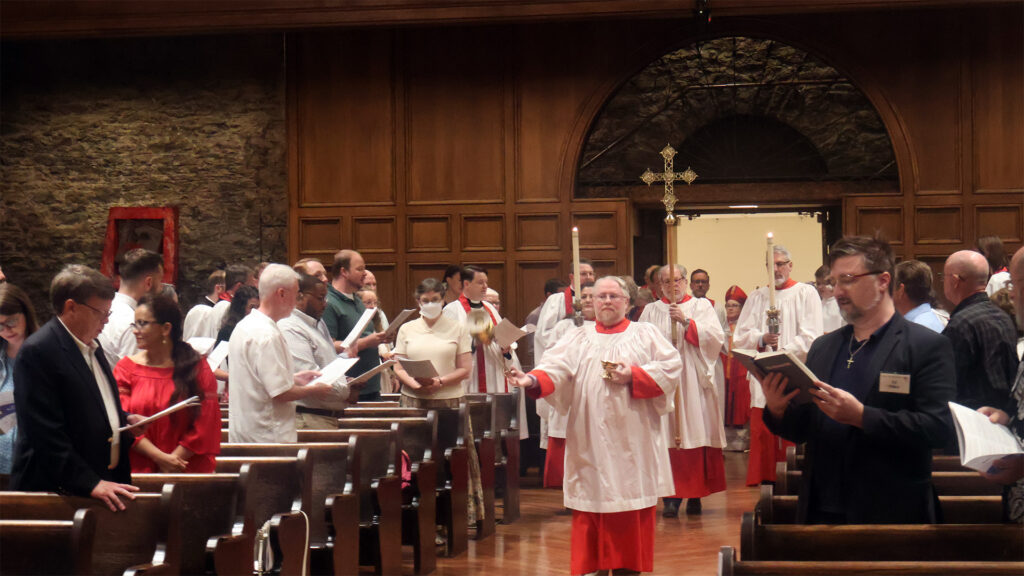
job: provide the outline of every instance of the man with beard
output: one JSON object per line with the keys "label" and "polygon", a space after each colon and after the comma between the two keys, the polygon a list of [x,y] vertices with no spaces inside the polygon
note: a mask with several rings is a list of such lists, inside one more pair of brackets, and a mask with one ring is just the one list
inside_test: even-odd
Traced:
{"label": "man with beard", "polygon": [[767,404],[762,417],[769,430],[791,441],[807,443],[805,467],[799,495],[797,521],[822,524],[930,523],[937,521],[936,497],[931,480],[932,451],[944,446],[952,430],[948,404],[955,394],[951,343],[923,326],[908,321],[896,312],[891,296],[893,261],[892,249],[882,240],[865,237],[846,237],[833,244],[830,254],[836,300],[848,325],[816,340],[807,355],[807,366],[820,380],[811,391],[812,402],[798,405],[791,402],[799,390],[785,393],[787,380],[776,372],[761,379]]}

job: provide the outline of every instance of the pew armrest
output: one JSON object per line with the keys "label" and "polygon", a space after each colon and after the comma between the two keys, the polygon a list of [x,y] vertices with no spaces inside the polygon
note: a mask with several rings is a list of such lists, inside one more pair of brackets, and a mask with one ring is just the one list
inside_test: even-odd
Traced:
{"label": "pew armrest", "polygon": [[276,564],[274,568],[282,574],[304,574],[303,566],[308,564],[309,546],[308,548],[309,520],[303,512],[276,513],[271,519],[270,524],[269,540]]}
{"label": "pew armrest", "polygon": [[359,528],[360,520],[359,499],[358,495],[349,493],[327,495],[325,507],[326,519],[328,525],[329,543],[332,553],[332,560],[334,568],[334,574],[354,574],[359,572]]}
{"label": "pew armrest", "polygon": [[162,563],[155,564],[150,563],[129,567],[124,571],[123,576],[177,576],[177,573],[170,564]]}
{"label": "pew armrest", "polygon": [[241,534],[225,535],[211,537],[207,542],[206,555],[207,572],[218,574],[248,574],[252,572],[253,566],[253,560],[254,540],[252,535]]}

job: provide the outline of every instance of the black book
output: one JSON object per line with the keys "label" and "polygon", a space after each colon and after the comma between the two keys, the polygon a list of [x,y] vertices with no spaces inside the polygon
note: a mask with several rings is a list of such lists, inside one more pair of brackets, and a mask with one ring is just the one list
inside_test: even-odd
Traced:
{"label": "black book", "polygon": [[813,398],[809,391],[813,388],[817,388],[815,383],[818,379],[793,352],[785,350],[759,353],[753,350],[741,349],[732,349],[732,355],[737,359],[752,373],[760,372],[766,376],[771,373],[780,373],[787,378],[786,394],[797,388],[801,392],[792,400],[798,404],[810,402]]}

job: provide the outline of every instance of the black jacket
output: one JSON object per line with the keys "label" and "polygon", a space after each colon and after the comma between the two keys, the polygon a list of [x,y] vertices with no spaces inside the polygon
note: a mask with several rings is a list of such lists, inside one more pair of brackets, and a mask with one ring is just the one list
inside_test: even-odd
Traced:
{"label": "black jacket", "polygon": [[[922,326],[908,322],[897,312],[881,339],[870,364],[873,384],[864,401],[863,428],[853,428],[843,460],[847,519],[849,523],[934,523],[940,514],[931,478],[932,451],[944,447],[953,430],[948,402],[954,399],[956,391],[952,347],[948,339]],[[807,443],[806,465],[798,502],[798,522],[807,522],[816,450],[815,433],[825,415],[812,403],[800,405],[790,404],[780,422],[766,409],[762,420],[772,432],[791,441]],[[828,383],[836,355],[844,352],[840,347],[853,326],[846,327],[814,340],[805,364],[821,380]],[[910,394],[902,394],[879,391],[879,375],[883,373],[910,374]]]}
{"label": "black jacket", "polygon": [[[118,466],[110,471],[110,438],[112,434],[101,395],[94,377],[72,337],[57,318],[53,318],[25,342],[17,357],[15,365],[15,401],[19,432],[16,443],[12,473],[12,490],[50,491],[87,497],[100,480],[130,483],[129,452],[134,438],[130,432],[122,433]],[[121,407],[116,383],[102,349],[98,348],[94,354],[108,379],[119,414],[120,426],[125,426],[126,416]]]}

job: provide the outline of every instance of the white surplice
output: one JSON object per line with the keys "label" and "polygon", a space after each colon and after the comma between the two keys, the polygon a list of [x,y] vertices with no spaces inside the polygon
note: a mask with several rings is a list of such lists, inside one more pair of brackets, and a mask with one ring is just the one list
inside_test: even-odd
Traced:
{"label": "white surplice", "polygon": [[[677,422],[676,410],[663,418],[663,432],[668,448],[674,448],[677,431],[681,442],[679,448],[688,449],[703,447],[724,448],[726,443],[721,395],[718,389],[715,375],[725,338],[715,310],[707,299],[687,297],[679,304],[685,317],[691,320],[688,329],[677,323],[678,337],[677,348],[683,363],[682,377],[677,401],[682,400],[681,422]],[[655,325],[666,339],[671,339],[671,329],[670,306],[664,299],[647,305],[641,314],[640,321]],[[694,345],[685,338],[689,329],[695,329],[699,346]]]}
{"label": "white surplice", "polygon": [[[510,367],[520,368],[514,349],[511,353],[512,358],[506,360],[497,341],[493,340],[483,347],[485,364],[484,371],[486,380],[485,389],[487,393],[507,393],[511,391],[506,381],[505,373],[506,361]],[[478,361],[477,354],[471,352],[472,362],[469,377],[463,381],[464,390],[468,393],[480,393]],[[443,313],[450,318],[461,324],[466,325],[468,315],[461,300],[455,300],[444,307]],[[529,434],[527,423],[525,407],[525,395],[520,393],[518,413],[520,433],[520,438],[528,438]],[[482,305],[490,313],[495,325],[501,321],[501,317],[497,310],[489,303],[483,300]],[[481,346],[480,342],[474,341],[475,346]]]}
{"label": "white surplice", "polygon": [[[553,392],[546,397],[556,411],[568,415],[564,485],[564,502],[566,507],[582,512],[611,513],[643,509],[656,505],[658,498],[673,495],[674,488],[667,447],[661,431],[661,417],[672,410],[675,391],[682,371],[682,363],[677,352],[652,324],[628,323],[622,331],[615,333],[600,333],[594,324],[570,331],[557,343],[546,351],[542,361],[532,373],[543,372],[553,385]],[[602,378],[602,360],[623,362],[640,368],[656,383],[663,393],[652,398],[634,398],[629,385],[612,384]]]}
{"label": "white surplice", "polygon": [[837,330],[847,324],[840,312],[837,301],[834,296],[822,302],[822,308],[823,330],[824,334]]}
{"label": "white surplice", "polygon": [[559,322],[572,315],[567,313],[567,302],[571,308],[572,292],[570,287],[550,295],[541,307],[534,335],[534,364],[539,364],[545,350],[553,346],[556,339],[552,333]]}
{"label": "white surplice", "polygon": [[[820,297],[816,289],[810,285],[791,281],[788,287],[776,290],[776,306],[780,311],[780,331],[779,348],[791,351],[802,361],[806,360],[807,353],[813,341],[823,334],[822,308]],[[769,306],[768,287],[762,287],[751,293],[738,319],[733,340],[733,349],[757,349],[761,338],[767,331],[766,312]],[[751,393],[751,408],[765,408],[765,398],[759,382],[753,375],[749,373],[748,377]]]}
{"label": "white surplice", "polygon": [[[568,413],[563,414],[556,411],[547,399],[541,399],[537,401],[537,410],[539,415],[547,420],[547,436],[564,439],[566,436],[566,430],[568,422]],[[560,341],[569,332],[578,328],[573,318],[564,318],[558,322],[553,330],[549,332],[548,342],[553,345]],[[594,321],[586,321],[584,325],[593,325]]]}

